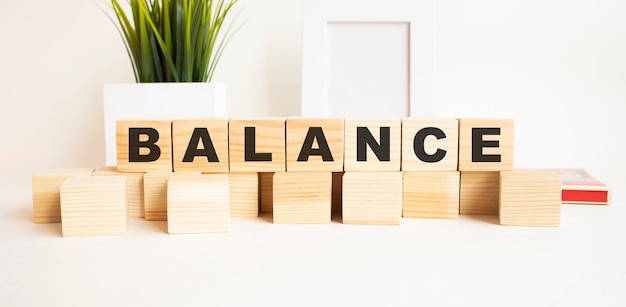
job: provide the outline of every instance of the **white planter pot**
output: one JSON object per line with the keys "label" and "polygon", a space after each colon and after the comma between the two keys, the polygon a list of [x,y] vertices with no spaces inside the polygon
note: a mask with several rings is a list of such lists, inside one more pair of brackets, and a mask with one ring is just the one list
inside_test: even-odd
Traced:
{"label": "white planter pot", "polygon": [[116,121],[121,120],[164,119],[168,120],[194,118],[226,117],[226,101],[225,84],[221,83],[136,83],[134,84],[104,84],[104,113],[105,135],[106,165],[113,166],[117,165],[116,156]]}

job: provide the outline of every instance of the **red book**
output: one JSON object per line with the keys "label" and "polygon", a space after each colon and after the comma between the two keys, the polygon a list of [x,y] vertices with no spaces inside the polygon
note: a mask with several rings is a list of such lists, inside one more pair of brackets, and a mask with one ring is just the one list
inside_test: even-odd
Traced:
{"label": "red book", "polygon": [[591,204],[610,204],[611,198],[611,192],[608,186],[591,176],[583,169],[553,169],[562,177],[562,203]]}

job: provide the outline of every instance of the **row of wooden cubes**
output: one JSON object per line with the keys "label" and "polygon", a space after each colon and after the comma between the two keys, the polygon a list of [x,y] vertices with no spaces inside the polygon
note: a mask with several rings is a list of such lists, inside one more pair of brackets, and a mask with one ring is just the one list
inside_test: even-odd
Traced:
{"label": "row of wooden cubes", "polygon": [[492,171],[509,170],[513,169],[514,121],[510,119],[464,119],[442,118],[368,119],[296,118],[238,119],[218,119],[196,120],[147,120],[139,121],[125,120],[117,122],[117,168],[124,172],[184,171],[217,173],[230,172],[263,172],[306,171],[314,172],[377,171]]}

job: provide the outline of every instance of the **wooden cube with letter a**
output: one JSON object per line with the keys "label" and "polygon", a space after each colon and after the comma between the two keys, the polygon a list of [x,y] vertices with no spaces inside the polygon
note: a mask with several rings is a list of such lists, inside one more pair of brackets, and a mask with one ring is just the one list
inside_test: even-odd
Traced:
{"label": "wooden cube with letter a", "polygon": [[561,193],[561,178],[557,173],[541,171],[529,171],[516,170],[500,172],[500,203],[499,212],[500,224],[504,225],[523,226],[554,227],[558,227],[560,223]]}
{"label": "wooden cube with letter a", "polygon": [[76,177],[90,177],[94,169],[86,168],[67,168],[65,169],[52,169],[39,172],[32,177],[33,219],[34,223],[56,223],[61,222],[60,189],[63,182],[69,178]]}
{"label": "wooden cube with letter a", "polygon": [[402,172],[347,172],[343,175],[342,206],[342,215],[343,223],[350,224],[369,224],[392,225],[399,225],[402,215]]}
{"label": "wooden cube with letter a", "polygon": [[228,133],[228,118],[217,119],[187,120],[173,120],[172,125],[173,149],[173,167],[175,172],[185,172],[224,173],[229,171]]}
{"label": "wooden cube with letter a", "polygon": [[91,236],[120,235],[126,234],[128,223],[127,219],[126,176],[106,176],[104,177],[76,177],[66,180],[61,187],[61,199],[62,231],[64,237]]}
{"label": "wooden cube with letter a", "polygon": [[346,172],[351,171],[400,171],[401,155],[401,123],[400,119],[385,119],[381,120],[371,119],[345,119],[344,130],[344,169]]}
{"label": "wooden cube with letter a", "polygon": [[228,232],[230,223],[230,206],[229,179],[227,174],[215,174],[201,175],[176,173],[169,177],[167,195],[167,211],[168,233],[173,234],[205,233],[220,232]]}
{"label": "wooden cube with letter a", "polygon": [[230,172],[285,172],[285,118],[269,118],[267,119],[231,119],[229,122],[229,142],[230,164]]}
{"label": "wooden cube with letter a", "polygon": [[512,170],[514,158],[514,121],[511,119],[459,119],[459,171],[493,171]]}
{"label": "wooden cube with letter a", "polygon": [[120,172],[114,167],[107,166],[96,169],[93,173],[92,176],[123,176],[127,177],[127,187],[128,217],[141,218],[145,216],[144,193],[144,173],[132,172],[134,173]]}
{"label": "wooden cube with letter a", "polygon": [[331,204],[332,172],[276,172],[273,177],[273,222],[283,224],[311,224],[330,223],[331,219]]}
{"label": "wooden cube with letter a", "polygon": [[477,215],[497,215],[499,203],[499,172],[461,172],[460,187],[460,214]]}
{"label": "wooden cube with letter a", "polygon": [[343,171],[343,119],[317,118],[318,119],[302,118],[288,118],[286,122],[287,135],[286,139],[287,145],[287,171],[322,171],[339,172]]}
{"label": "wooden cube with letter a", "polygon": [[406,118],[402,120],[402,171],[457,171],[458,167],[458,119],[444,118]]}
{"label": "wooden cube with letter a", "polygon": [[446,171],[436,172],[404,172],[403,189],[403,217],[408,218],[458,218],[459,212],[459,195],[460,173],[457,171]]}
{"label": "wooden cube with letter a", "polygon": [[171,122],[163,120],[140,120],[136,121],[128,120],[124,120],[116,122],[117,162],[117,170],[121,172],[148,172],[161,171],[172,172],[172,151]]}

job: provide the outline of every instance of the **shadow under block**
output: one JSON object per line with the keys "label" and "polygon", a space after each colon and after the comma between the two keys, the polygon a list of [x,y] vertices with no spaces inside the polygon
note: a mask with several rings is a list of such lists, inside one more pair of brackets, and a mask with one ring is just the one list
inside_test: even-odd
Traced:
{"label": "shadow under block", "polygon": [[175,172],[183,172],[188,171],[192,172],[217,173],[225,173],[229,171],[228,133],[228,119],[224,118],[217,118],[215,119],[189,120],[173,120],[172,126],[173,168]]}
{"label": "shadow under block", "polygon": [[167,185],[169,178],[172,173],[164,172],[150,172],[144,174],[144,187],[145,219],[149,221],[167,221]]}
{"label": "shadow under block", "polygon": [[385,119],[381,120],[371,119],[345,119],[344,126],[344,171],[400,171],[401,155],[401,123],[400,119]]}
{"label": "shadow under block", "polygon": [[460,187],[460,214],[475,215],[497,215],[499,204],[499,172],[461,172]]}
{"label": "shadow under block", "polygon": [[122,176],[109,176],[105,177],[77,177],[66,180],[61,187],[62,232],[64,237],[122,235],[126,234],[128,222],[127,216],[126,177]]}
{"label": "shadow under block", "polygon": [[403,217],[408,218],[458,218],[459,210],[460,174],[458,171],[442,171],[440,172],[404,172],[403,189]]}
{"label": "shadow under block", "polygon": [[230,172],[284,172],[286,167],[285,162],[285,118],[270,118],[268,119],[231,119],[229,122],[229,143],[230,165]]}
{"label": "shadow under block", "polygon": [[259,213],[259,177],[258,173],[229,173],[230,199],[230,217],[258,217]]}
{"label": "shadow under block", "polygon": [[403,171],[457,171],[458,167],[458,139],[459,125],[457,119],[439,118],[404,118],[402,121],[402,163],[401,167]]}
{"label": "shadow under block", "polygon": [[399,225],[402,217],[402,172],[346,172],[343,177],[342,215],[343,223],[348,224],[368,224],[391,225]]}
{"label": "shadow under block", "polygon": [[108,167],[97,168],[93,173],[92,176],[124,176],[128,178],[126,182],[127,186],[128,217],[135,218],[142,218],[145,216],[144,193],[144,173],[130,173],[117,171],[115,167],[106,166]]}
{"label": "shadow under block", "polygon": [[173,234],[204,233],[225,232],[229,232],[230,216],[230,206],[229,179],[227,174],[210,174],[206,175],[182,174],[174,174],[168,179],[167,202],[167,213],[168,233]]}
{"label": "shadow under block", "polygon": [[319,171],[339,172],[343,171],[343,119],[318,118],[314,119],[310,118],[288,118],[286,122],[286,132],[287,171]]}
{"label": "shadow under block", "polygon": [[459,171],[499,171],[512,170],[514,162],[514,121],[511,119],[459,119]]}
{"label": "shadow under block", "polygon": [[333,172],[332,175],[332,192],[331,213],[341,213],[342,201],[342,184],[344,172]]}
{"label": "shadow under block", "polygon": [[60,189],[63,182],[69,178],[76,177],[90,177],[94,169],[82,168],[68,168],[66,169],[52,169],[40,172],[36,174],[32,177],[33,218],[33,223],[56,223],[61,222]]}
{"label": "shadow under block", "polygon": [[273,222],[283,224],[315,224],[330,223],[331,219],[331,204],[332,172],[276,172],[273,177]]}
{"label": "shadow under block", "polygon": [[171,122],[163,120],[123,120],[116,123],[117,166],[117,170],[121,172],[152,172],[159,171],[172,172],[172,151]]}
{"label": "shadow under block", "polygon": [[274,173],[259,173],[259,180],[260,208],[260,213],[273,213],[273,179]]}
{"label": "shadow under block", "polygon": [[504,171],[500,173],[500,202],[499,217],[501,225],[522,226],[551,227],[558,227],[560,223],[561,195],[561,178],[557,173],[540,171],[531,171],[515,170],[513,171]]}

